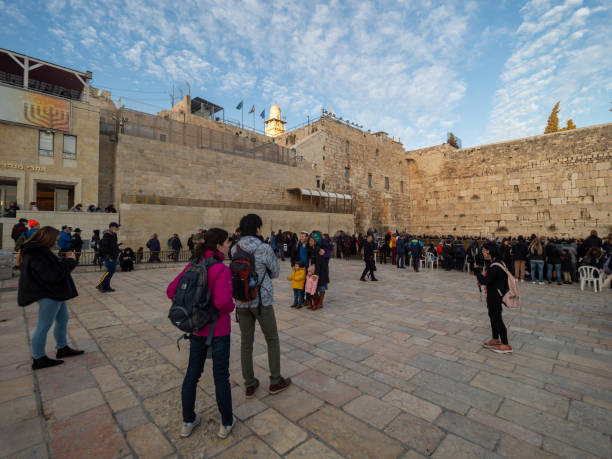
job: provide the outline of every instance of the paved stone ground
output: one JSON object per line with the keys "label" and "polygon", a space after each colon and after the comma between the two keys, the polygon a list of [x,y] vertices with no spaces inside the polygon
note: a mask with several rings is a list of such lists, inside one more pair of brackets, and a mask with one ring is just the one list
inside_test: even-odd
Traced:
{"label": "paved stone ground", "polygon": [[[269,397],[264,384],[253,401],[244,400],[239,361],[239,332],[236,323],[232,337],[231,379],[237,426],[229,438],[221,441],[215,434],[220,420],[215,403],[210,363],[206,365],[197,403],[204,422],[189,439],[180,439],[180,387],[187,362],[187,347],[178,352],[174,341],[179,334],[166,318],[168,303],[163,292],[178,268],[117,274],[113,283],[117,293],[103,295],[94,290],[95,272],[74,275],[81,295],[71,302],[70,339],[87,354],[66,361],[63,366],[31,373],[29,338],[36,321],[37,307],[17,308],[14,280],[5,283],[0,302],[0,457],[139,457],[418,457],[431,454],[435,457],[611,457],[612,414],[612,293],[582,292],[575,286],[521,284],[525,300],[523,314],[505,313],[515,354],[503,357],[480,347],[489,334],[488,318],[472,276],[457,272],[415,272],[379,265],[380,283],[359,283],[360,262],[331,261],[332,284],[322,311],[290,310],[291,289],[284,277],[275,281],[277,300],[276,310],[282,345],[282,372],[295,382],[289,391]],[[262,382],[267,381],[265,342],[258,332],[255,349],[256,374]],[[55,343],[50,333],[48,346],[50,356]],[[288,264],[283,264],[283,277],[289,273]]]}

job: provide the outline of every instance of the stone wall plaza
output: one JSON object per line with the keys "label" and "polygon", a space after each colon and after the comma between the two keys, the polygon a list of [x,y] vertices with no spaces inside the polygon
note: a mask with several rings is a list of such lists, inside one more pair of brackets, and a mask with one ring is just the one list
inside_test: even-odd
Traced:
{"label": "stone wall plaza", "polygon": [[448,234],[496,236],[525,234],[585,237],[591,229],[597,229],[600,234],[612,233],[612,123],[458,150],[445,145],[407,152],[407,157],[410,164],[410,198],[412,202],[410,217],[410,230],[418,234]]}

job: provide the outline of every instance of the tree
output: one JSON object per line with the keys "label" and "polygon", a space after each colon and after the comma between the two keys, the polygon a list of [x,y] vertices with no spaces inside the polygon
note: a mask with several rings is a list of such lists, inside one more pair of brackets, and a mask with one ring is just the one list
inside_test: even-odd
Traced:
{"label": "tree", "polygon": [[574,123],[572,119],[569,119],[568,118],[566,127],[565,127],[559,130],[562,131],[566,131],[576,129],[576,125]]}
{"label": "tree", "polygon": [[547,134],[557,132],[559,131],[559,121],[558,117],[560,101],[558,101],[555,105],[548,119],[547,125],[544,133]]}
{"label": "tree", "polygon": [[451,132],[449,135],[447,142],[450,145],[458,149],[459,147],[457,140],[453,133]]}

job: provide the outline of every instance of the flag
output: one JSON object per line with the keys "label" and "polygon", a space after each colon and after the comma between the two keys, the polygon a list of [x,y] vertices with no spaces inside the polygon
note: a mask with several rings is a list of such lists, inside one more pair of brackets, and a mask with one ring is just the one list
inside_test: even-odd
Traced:
{"label": "flag", "polygon": [[260,117],[265,120],[265,109],[260,113]]}
{"label": "flag", "polygon": [[241,101],[236,108],[237,110],[241,110],[243,107],[243,101]]}
{"label": "flag", "polygon": [[248,114],[254,113],[255,109],[254,105],[251,106],[253,107],[249,110]]}

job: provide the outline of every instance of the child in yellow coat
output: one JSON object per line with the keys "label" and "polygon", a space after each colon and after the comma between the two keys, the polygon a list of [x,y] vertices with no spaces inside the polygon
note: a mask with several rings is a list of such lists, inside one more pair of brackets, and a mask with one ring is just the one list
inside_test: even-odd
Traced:
{"label": "child in yellow coat", "polygon": [[306,271],[304,262],[300,261],[295,263],[292,270],[292,274],[288,276],[288,280],[292,281],[292,287],[294,295],[294,303],[290,306],[293,308],[301,308],[303,305],[304,292],[304,288],[306,276]]}

